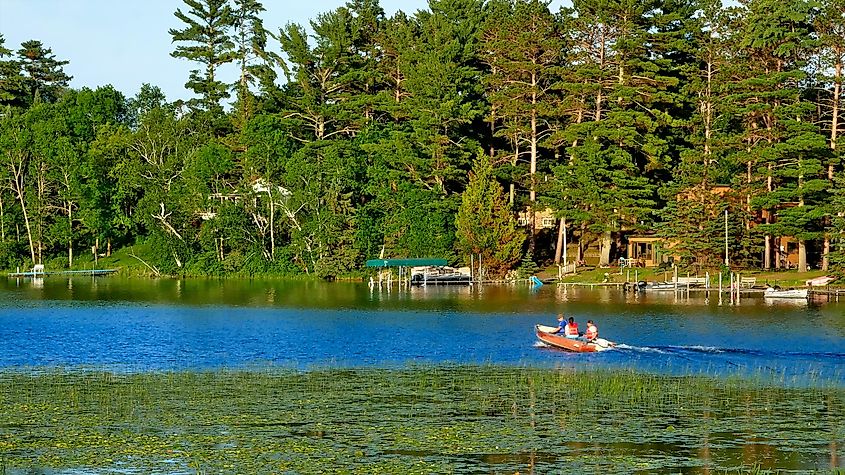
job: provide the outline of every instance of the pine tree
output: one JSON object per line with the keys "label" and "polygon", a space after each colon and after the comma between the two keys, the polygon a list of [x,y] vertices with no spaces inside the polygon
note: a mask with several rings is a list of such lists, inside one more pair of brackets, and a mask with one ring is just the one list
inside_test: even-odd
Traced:
{"label": "pine tree", "polygon": [[236,44],[236,53],[240,71],[239,79],[233,87],[237,94],[237,107],[238,113],[236,119],[238,129],[242,129],[255,112],[256,107],[254,94],[251,89],[257,84],[262,91],[266,93],[275,87],[276,74],[274,68],[282,59],[276,54],[267,50],[267,42],[270,34],[265,28],[260,15],[265,9],[259,0],[234,0],[235,6],[232,15],[233,36]]}
{"label": "pine tree", "polygon": [[469,255],[481,255],[482,261],[492,276],[502,276],[519,261],[525,236],[516,227],[515,219],[508,206],[501,187],[493,176],[490,158],[481,152],[475,161],[469,177],[469,183],[462,197],[461,205],[456,216],[456,248],[468,259]]}
{"label": "pine tree", "polygon": [[745,2],[738,45],[743,58],[734,62],[732,73],[738,80],[733,84],[729,101],[742,125],[738,135],[743,147],[733,158],[744,166],[744,174],[735,178],[745,192],[747,211],[760,210],[767,221],[757,228],[764,236],[763,268],[769,268],[774,247],[777,268],[782,258],[773,238],[780,236],[796,236],[799,246],[799,270],[806,271],[806,242],[819,234],[819,202],[824,201],[827,185],[822,183],[822,161],[826,153],[824,139],[811,121],[815,107],[801,95],[801,83],[807,78],[803,68],[808,54],[814,47],[811,31],[811,6],[803,1],[750,0]]}
{"label": "pine tree", "polygon": [[536,201],[537,171],[540,144],[550,133],[550,118],[556,94],[553,90],[561,61],[562,45],[556,23],[546,4],[538,0],[516,2],[507,14],[499,14],[488,18],[481,47],[484,51],[485,59],[492,73],[485,77],[491,104],[500,123],[496,135],[512,138],[516,148],[509,153],[517,159],[521,148],[529,155],[530,171],[528,188],[531,202]]}
{"label": "pine tree", "polygon": [[661,187],[661,195],[666,204],[658,212],[663,221],[659,235],[672,243],[672,251],[688,262],[703,266],[717,266],[724,261],[723,211],[729,207],[728,199],[730,194],[715,186],[730,179],[729,169],[725,169],[724,158],[728,150],[725,138],[726,112],[724,105],[726,76],[724,70],[732,57],[731,44],[730,16],[718,0],[702,0],[698,2],[699,14],[684,16],[694,23],[688,26],[687,41],[680,43],[678,54],[687,59],[677,66],[682,86],[676,97],[679,107],[686,107],[687,113],[680,116],[691,118],[683,122],[677,121],[674,128],[684,134],[680,139],[683,148],[676,153],[678,161],[669,180]]}
{"label": "pine tree", "polygon": [[5,47],[5,38],[0,33],[0,107],[12,106],[13,107],[24,107],[27,103],[28,96],[25,86],[25,80],[21,68],[21,62],[12,58],[12,51]]}
{"label": "pine tree", "polygon": [[[494,135],[508,139],[512,147],[503,158],[515,168],[523,153],[527,155],[529,164],[527,188],[529,193],[530,214],[534,213],[536,204],[538,183],[537,175],[542,143],[552,134],[553,114],[558,95],[555,87],[559,73],[562,51],[562,43],[557,25],[546,3],[536,0],[515,2],[505,13],[501,7],[487,19],[481,47],[484,53],[484,60],[492,72],[485,78],[491,110],[496,115],[493,121]],[[535,244],[534,219],[530,219],[531,231],[529,250],[533,252]]]}
{"label": "pine tree", "polygon": [[404,52],[403,86],[408,95],[401,103],[401,113],[407,120],[409,137],[419,157],[410,165],[427,185],[444,195],[460,191],[465,183],[467,166],[477,145],[472,127],[483,115],[482,89],[478,80],[480,73],[478,54],[479,33],[482,21],[482,2],[478,0],[430,0],[431,11],[419,11],[415,19],[416,41],[409,44],[410,50]]}
{"label": "pine tree", "polygon": [[[843,162],[842,156],[844,148],[840,142],[842,135],[845,134],[845,87],[845,0],[829,0],[823,3],[823,8],[815,17],[814,28],[819,40],[817,55],[816,79],[818,95],[817,101],[820,113],[819,121],[824,124],[823,129],[828,133],[831,152],[827,165],[827,178],[833,191],[836,172],[841,169]],[[827,271],[829,264],[829,255],[831,251],[831,217],[844,208],[834,206],[834,200],[830,200],[826,209],[825,223],[828,230],[824,237],[822,256],[822,269]]]}
{"label": "pine tree", "polygon": [[170,29],[169,33],[178,45],[171,55],[176,58],[182,58],[198,63],[204,67],[204,71],[197,69],[191,71],[189,79],[185,86],[201,97],[200,104],[205,110],[217,114],[222,114],[221,100],[229,97],[228,85],[219,79],[218,70],[220,66],[232,62],[235,58],[234,44],[231,37],[231,30],[234,25],[235,19],[229,0],[183,0],[189,9],[185,14],[180,8],[173,14],[186,25],[183,29]]}
{"label": "pine tree", "polygon": [[63,66],[68,65],[69,61],[58,61],[50,48],[45,48],[40,41],[30,40],[21,44],[21,48],[17,52],[20,66],[24,74],[24,85],[27,96],[27,102],[30,104],[38,101],[50,103],[55,102],[63,91],[68,85],[72,77],[64,73]]}
{"label": "pine tree", "polygon": [[648,51],[654,5],[625,2],[607,4],[596,0],[577,0],[567,22],[571,28],[568,40],[571,45],[562,87],[576,93],[576,107],[569,109],[579,115],[553,138],[566,150],[566,163],[555,168],[555,193],[559,198],[558,209],[577,208],[583,235],[587,232],[602,235],[600,264],[609,265],[612,233],[638,226],[643,221],[651,218],[656,189],[646,172],[664,163],[668,148],[659,130],[672,119],[663,108],[667,87],[677,84],[677,79],[662,75],[660,62],[665,61]]}

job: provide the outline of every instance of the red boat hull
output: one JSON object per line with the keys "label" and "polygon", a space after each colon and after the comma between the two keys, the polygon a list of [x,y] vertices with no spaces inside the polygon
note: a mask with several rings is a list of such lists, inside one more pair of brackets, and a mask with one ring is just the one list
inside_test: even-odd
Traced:
{"label": "red boat hull", "polygon": [[609,347],[602,347],[593,343],[589,343],[582,340],[572,338],[568,338],[562,335],[548,332],[541,329],[542,325],[536,325],[535,328],[538,339],[544,343],[551,346],[573,352],[594,352],[609,349]]}

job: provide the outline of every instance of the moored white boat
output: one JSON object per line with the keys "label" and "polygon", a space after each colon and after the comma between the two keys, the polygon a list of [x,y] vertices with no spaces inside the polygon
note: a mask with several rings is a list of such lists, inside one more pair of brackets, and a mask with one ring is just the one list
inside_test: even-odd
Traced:
{"label": "moored white boat", "polygon": [[686,288],[689,287],[689,284],[680,282],[676,283],[672,282],[655,282],[651,283],[647,283],[644,290],[652,290],[656,291],[665,290],[688,289]]}
{"label": "moored white boat", "polygon": [[765,298],[780,298],[803,299],[808,299],[808,289],[795,289],[781,290],[770,287],[765,290],[764,295]]}

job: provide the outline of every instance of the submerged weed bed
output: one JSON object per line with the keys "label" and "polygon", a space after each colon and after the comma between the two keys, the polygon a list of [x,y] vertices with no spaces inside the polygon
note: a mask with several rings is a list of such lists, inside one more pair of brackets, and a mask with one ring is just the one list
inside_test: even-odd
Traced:
{"label": "submerged weed bed", "polygon": [[754,466],[759,471],[832,471],[845,461],[845,390],[841,387],[786,388],[760,381],[663,376],[624,371],[573,371],[487,366],[438,366],[400,369],[330,369],[301,372],[282,370],[118,374],[86,371],[0,372],[0,474],[79,470],[100,473],[519,473],[606,473],[733,472]]}

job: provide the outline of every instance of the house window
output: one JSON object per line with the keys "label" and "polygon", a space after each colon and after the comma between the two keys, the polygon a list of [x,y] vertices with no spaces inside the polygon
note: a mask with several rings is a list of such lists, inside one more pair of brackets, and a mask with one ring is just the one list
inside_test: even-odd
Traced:
{"label": "house window", "polygon": [[555,218],[547,217],[543,217],[542,220],[541,226],[544,228],[553,228],[555,224]]}

